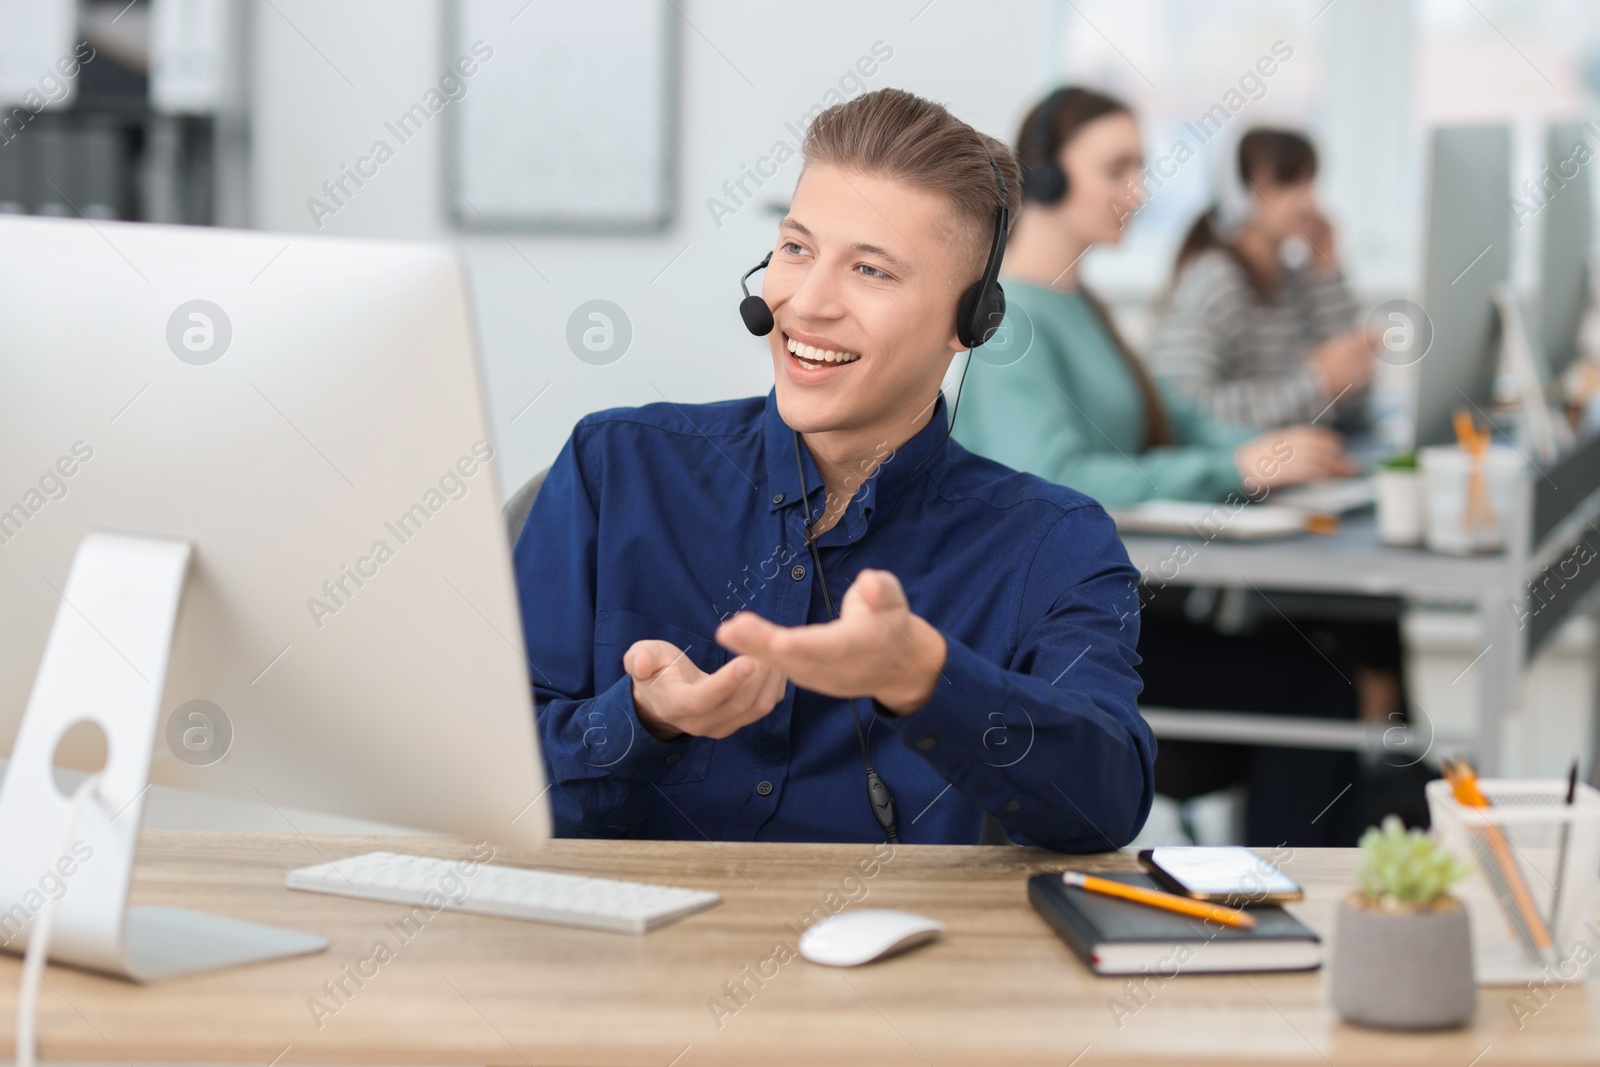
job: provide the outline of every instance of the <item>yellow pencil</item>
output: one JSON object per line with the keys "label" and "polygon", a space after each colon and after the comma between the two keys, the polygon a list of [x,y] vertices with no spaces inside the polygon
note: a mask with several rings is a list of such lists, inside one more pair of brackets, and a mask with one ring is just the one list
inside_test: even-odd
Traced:
{"label": "yellow pencil", "polygon": [[[1551,948],[1552,938],[1528,889],[1506,839],[1498,827],[1488,824],[1471,828],[1489,845],[1510,899],[1507,903],[1515,907],[1515,914],[1507,907],[1508,917],[1515,925],[1520,918],[1522,929],[1518,934],[1524,934],[1536,951]],[[1451,784],[1456,801],[1463,806],[1482,809],[1492,805],[1478,785],[1474,771],[1464,759],[1444,764],[1444,777]]]}
{"label": "yellow pencil", "polygon": [[1243,910],[1210,903],[1095,876],[1077,871],[1064,871],[1062,876],[1066,884],[1090,891],[1203,919],[1212,920],[1229,926],[1248,929],[1256,925],[1255,918]]}

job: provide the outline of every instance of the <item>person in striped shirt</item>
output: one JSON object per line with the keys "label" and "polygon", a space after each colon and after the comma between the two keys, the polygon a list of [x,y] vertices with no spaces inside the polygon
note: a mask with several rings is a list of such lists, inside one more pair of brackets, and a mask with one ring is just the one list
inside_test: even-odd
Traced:
{"label": "person in striped shirt", "polygon": [[[1299,426],[1260,431],[1209,418],[1185,397],[1159,386],[1117,332],[1109,312],[1079,278],[1079,262],[1096,246],[1114,245],[1145,202],[1139,123],[1126,103],[1090,89],[1070,86],[1053,91],[1026,114],[1017,138],[1017,156],[1029,175],[1001,274],[1008,302],[1003,340],[977,351],[952,418],[953,436],[972,451],[1078,490],[1115,509],[1157,497],[1238,503],[1288,484],[1352,473],[1337,434],[1323,427]],[[1143,706],[1293,714],[1335,720],[1356,717],[1356,695],[1328,656],[1282,618],[1259,618],[1246,628],[1217,628],[1207,617],[1218,598],[1188,586],[1178,566],[1147,573],[1140,595],[1138,652]],[[1155,764],[1155,791],[1182,802],[1242,782],[1247,785],[1242,840],[1255,846],[1340,846],[1353,844],[1361,827],[1365,791],[1353,753],[1162,740]],[[1055,165],[1055,182],[1040,181]]]}
{"label": "person in striped shirt", "polygon": [[[1222,160],[1218,202],[1197,219],[1179,249],[1166,313],[1146,355],[1159,379],[1216,419],[1263,428],[1308,423],[1356,431],[1365,423],[1366,387],[1374,370],[1373,341],[1359,325],[1350,286],[1338,268],[1333,229],[1319,208],[1313,191],[1318,159],[1311,141],[1291,130],[1256,128],[1241,137],[1235,157]],[[1296,251],[1306,263],[1290,265]]]}

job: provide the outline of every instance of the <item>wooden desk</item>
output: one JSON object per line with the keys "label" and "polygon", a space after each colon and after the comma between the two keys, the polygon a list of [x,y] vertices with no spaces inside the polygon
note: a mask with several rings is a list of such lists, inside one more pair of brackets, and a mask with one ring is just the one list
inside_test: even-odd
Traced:
{"label": "wooden desk", "polygon": [[[1044,851],[1007,848],[899,846],[870,879],[856,868],[871,846],[557,841],[536,857],[547,868],[717,889],[725,903],[646,937],[610,934],[440,912],[402,944],[389,927],[406,909],[393,905],[286,891],[286,870],[377,848],[466,858],[470,848],[440,839],[152,832],[145,834],[134,902],[179,904],[319,932],[333,941],[326,953],[147,987],[52,967],[41,997],[41,1058],[104,1062],[205,1060],[278,1065],[339,1062],[536,1065],[873,1064],[1314,1064],[1545,1065],[1600,1062],[1600,993],[1595,986],[1558,989],[1519,1029],[1507,1002],[1539,1003],[1518,990],[1482,990],[1475,1027],[1439,1035],[1387,1034],[1342,1026],[1326,1006],[1326,975],[1189,976],[1147,983],[1142,1007],[1126,993],[1125,980],[1094,978],[1036,916],[1024,897],[1026,875],[1075,863],[1102,868],[1130,865],[1120,854],[1075,861]],[[818,967],[800,959],[768,963],[765,983],[718,1021],[708,1005],[783,945],[791,949],[805,915],[835,892],[860,898],[851,906],[900,907],[932,915],[949,925],[942,941],[897,958],[849,971]],[[1354,865],[1353,851],[1302,851],[1283,864],[1309,891],[1299,914],[1325,935]],[[323,989],[371,954],[379,938],[398,948],[338,1007]],[[0,1056],[9,1056],[20,962],[4,956],[0,968]],[[334,1010],[315,1022],[312,997]],[[500,861],[535,860],[502,852]]]}

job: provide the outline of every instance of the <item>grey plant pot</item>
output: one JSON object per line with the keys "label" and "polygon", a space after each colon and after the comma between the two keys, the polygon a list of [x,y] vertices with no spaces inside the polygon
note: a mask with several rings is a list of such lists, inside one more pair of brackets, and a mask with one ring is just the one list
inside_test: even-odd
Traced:
{"label": "grey plant pot", "polygon": [[1475,1013],[1476,997],[1469,920],[1465,906],[1417,914],[1397,914],[1369,910],[1342,901],[1333,942],[1330,982],[1333,1005],[1344,1021],[1364,1026],[1408,1030],[1441,1029],[1465,1025]]}

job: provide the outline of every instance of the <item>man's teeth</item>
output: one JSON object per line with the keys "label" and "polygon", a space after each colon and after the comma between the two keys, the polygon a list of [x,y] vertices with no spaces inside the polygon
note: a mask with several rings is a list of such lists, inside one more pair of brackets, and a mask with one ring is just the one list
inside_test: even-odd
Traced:
{"label": "man's teeth", "polygon": [[840,352],[822,349],[801,343],[791,337],[788,341],[788,350],[793,354],[811,362],[848,363],[861,359],[860,354]]}

